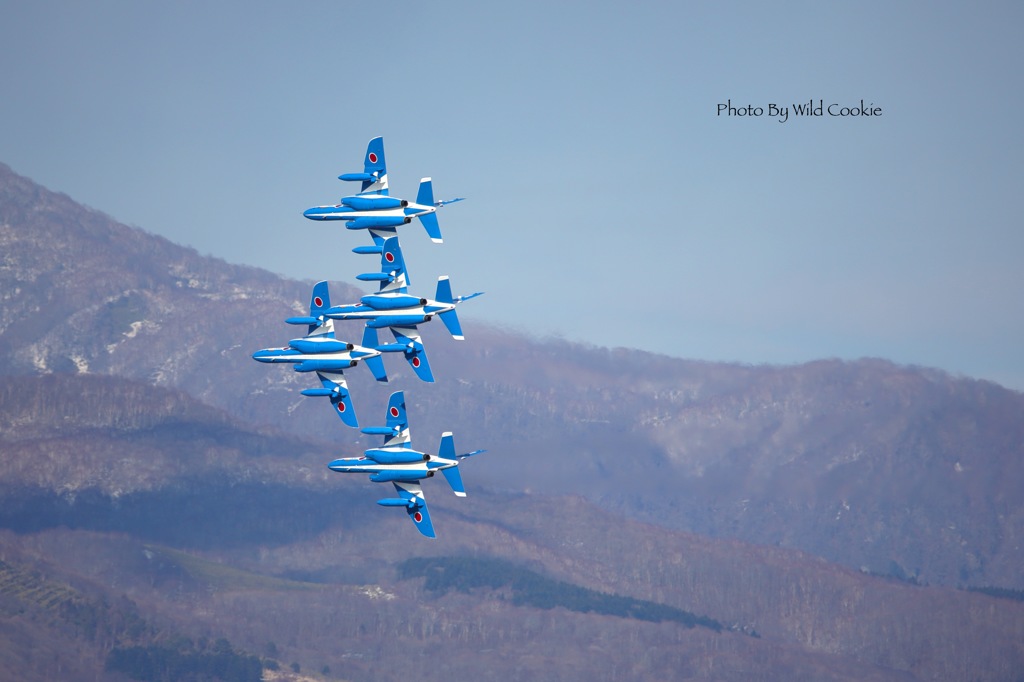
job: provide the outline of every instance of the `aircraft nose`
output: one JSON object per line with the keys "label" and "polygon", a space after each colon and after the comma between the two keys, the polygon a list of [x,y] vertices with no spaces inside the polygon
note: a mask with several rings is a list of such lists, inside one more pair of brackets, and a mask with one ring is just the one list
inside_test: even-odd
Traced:
{"label": "aircraft nose", "polygon": [[321,211],[318,207],[310,208],[303,212],[303,216],[308,219],[315,220],[323,220],[323,217]]}

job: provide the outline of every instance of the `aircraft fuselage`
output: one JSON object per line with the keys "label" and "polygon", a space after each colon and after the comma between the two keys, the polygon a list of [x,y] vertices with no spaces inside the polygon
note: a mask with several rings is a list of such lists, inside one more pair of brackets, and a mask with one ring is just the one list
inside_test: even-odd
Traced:
{"label": "aircraft fuselage", "polygon": [[377,320],[381,323],[373,326],[410,326],[427,321],[433,316],[455,309],[455,304],[420,298],[399,293],[383,293],[363,296],[358,304],[332,307],[324,313],[327,317],[339,320]]}
{"label": "aircraft fuselage", "polygon": [[294,363],[297,371],[335,371],[353,367],[360,360],[381,355],[379,351],[328,338],[319,339],[315,338],[296,339],[289,342],[289,347],[264,349],[255,352],[252,357],[258,361],[268,363]]}
{"label": "aircraft fuselage", "polygon": [[[442,458],[406,448],[380,448],[367,451],[366,455],[360,457],[342,458],[332,461],[328,466],[331,470],[342,473],[369,473],[375,482],[400,481],[416,481],[433,476],[435,472],[458,465],[458,460]],[[377,460],[390,460],[401,460],[405,459],[414,460],[395,463]]]}
{"label": "aircraft fuselage", "polygon": [[322,221],[333,220],[350,221],[355,224],[347,226],[354,229],[397,226],[408,223],[413,218],[436,211],[436,207],[406,202],[408,205],[388,208],[371,208],[359,203],[359,208],[342,203],[331,206],[320,206],[307,209],[303,214],[307,219]]}

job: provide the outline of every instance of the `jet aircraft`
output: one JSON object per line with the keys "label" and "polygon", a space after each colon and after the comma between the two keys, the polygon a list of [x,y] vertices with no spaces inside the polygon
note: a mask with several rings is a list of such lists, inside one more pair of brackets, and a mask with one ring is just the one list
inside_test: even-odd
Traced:
{"label": "jet aircraft", "polygon": [[[365,320],[364,344],[383,352],[401,352],[421,380],[431,383],[434,379],[416,326],[438,315],[455,340],[464,340],[464,335],[455,309],[458,303],[479,296],[482,292],[457,297],[453,297],[449,277],[439,277],[434,300],[413,296],[407,293],[408,277],[403,256],[397,237],[389,237],[381,246],[381,272],[359,274],[356,278],[365,281],[380,281],[379,292],[361,297],[360,303],[331,307],[323,313],[329,318],[340,320]],[[376,329],[389,328],[395,339],[394,343],[378,344]]]}
{"label": "jet aircraft", "polygon": [[370,139],[364,159],[364,172],[341,174],[339,180],[361,182],[361,189],[358,194],[341,198],[338,204],[331,206],[320,206],[307,209],[303,214],[308,219],[321,221],[328,220],[344,220],[348,229],[368,229],[374,242],[374,246],[357,247],[354,251],[358,253],[377,253],[384,240],[397,234],[397,227],[411,222],[412,218],[418,218],[433,242],[440,244],[443,240],[435,211],[445,205],[463,200],[463,198],[434,201],[431,178],[422,178],[415,203],[389,196],[386,165],[382,136]]}
{"label": "jet aircraft", "polygon": [[399,497],[380,499],[378,505],[403,508],[423,536],[436,537],[423,494],[420,482],[440,470],[457,497],[465,497],[466,493],[458,466],[462,459],[485,451],[481,450],[460,454],[456,453],[453,435],[450,431],[442,434],[437,456],[412,449],[403,390],[390,395],[385,427],[363,427],[362,433],[384,436],[383,447],[367,449],[362,457],[336,459],[327,466],[332,470],[343,473],[367,473],[372,482],[392,482]]}
{"label": "jet aircraft", "polygon": [[325,311],[331,307],[327,281],[321,281],[314,286],[311,298],[309,316],[288,318],[286,323],[298,325],[308,325],[307,334],[305,338],[291,340],[287,347],[265,349],[254,352],[253,359],[267,363],[293,363],[296,372],[316,372],[323,387],[303,390],[302,395],[329,398],[342,422],[351,427],[359,427],[343,370],[354,366],[360,361],[364,362],[378,381],[386,382],[387,378],[380,351],[372,347],[377,344],[377,335],[366,330],[362,347],[335,339],[334,321],[325,315]]}

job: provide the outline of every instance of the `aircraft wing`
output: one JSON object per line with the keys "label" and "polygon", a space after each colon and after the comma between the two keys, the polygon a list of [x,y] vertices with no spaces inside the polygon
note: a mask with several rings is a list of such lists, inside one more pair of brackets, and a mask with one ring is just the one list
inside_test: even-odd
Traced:
{"label": "aircraft wing", "polygon": [[318,371],[317,375],[322,385],[322,389],[309,389],[302,391],[302,395],[313,396],[325,396],[329,398],[334,410],[343,423],[351,427],[358,427],[358,423],[345,378],[341,372],[324,372]]}
{"label": "aircraft wing", "polygon": [[394,481],[393,484],[401,499],[405,500],[407,514],[421,534],[427,537],[436,538],[420,483],[416,482]]}
{"label": "aircraft wing", "polygon": [[390,329],[397,344],[403,347],[403,354],[410,366],[421,380],[428,382],[433,382],[434,378],[423,346],[421,337],[415,327],[408,327],[392,326]]}

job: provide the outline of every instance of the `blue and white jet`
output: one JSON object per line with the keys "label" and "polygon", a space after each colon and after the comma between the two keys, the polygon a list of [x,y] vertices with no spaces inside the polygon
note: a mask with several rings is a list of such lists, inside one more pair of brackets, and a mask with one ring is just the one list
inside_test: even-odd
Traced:
{"label": "blue and white jet", "polygon": [[[407,294],[408,276],[398,237],[388,237],[381,246],[381,268],[379,272],[359,274],[356,278],[365,281],[380,281],[379,292],[361,297],[360,303],[331,307],[324,312],[327,317],[338,320],[365,320],[364,344],[383,352],[401,352],[420,379],[427,382],[434,381],[417,326],[438,315],[455,340],[463,340],[464,336],[456,311],[457,304],[483,294],[479,292],[454,298],[448,276],[438,278],[436,298],[432,300]],[[395,343],[377,344],[377,329],[390,328]]]}
{"label": "blue and white jet", "polygon": [[330,206],[320,206],[307,209],[303,214],[308,219],[321,221],[328,220],[344,220],[348,229],[368,229],[375,245],[358,247],[353,250],[357,253],[377,253],[384,240],[397,234],[397,227],[407,224],[414,218],[418,218],[433,242],[440,244],[443,240],[435,211],[445,205],[463,200],[463,198],[434,201],[431,178],[421,178],[415,203],[389,196],[387,173],[382,136],[369,141],[364,162],[364,172],[341,174],[339,180],[361,182],[361,189],[358,194],[341,198],[338,204]]}
{"label": "blue and white jet", "polygon": [[332,470],[343,473],[367,473],[372,482],[392,482],[399,497],[380,499],[378,505],[393,507],[403,507],[419,531],[426,537],[436,538],[420,483],[423,479],[433,477],[437,470],[441,472],[457,496],[465,497],[466,493],[458,467],[462,459],[485,451],[481,450],[460,454],[456,453],[452,432],[442,433],[437,456],[412,449],[403,390],[390,395],[385,427],[363,427],[362,433],[384,435],[383,447],[367,449],[362,457],[336,459],[327,466]]}
{"label": "blue and white jet", "polygon": [[378,381],[386,382],[387,378],[380,351],[366,344],[376,345],[377,339],[376,333],[365,332],[363,345],[359,346],[335,339],[334,322],[324,314],[331,307],[327,281],[320,281],[314,287],[311,297],[309,317],[287,318],[287,324],[308,325],[307,334],[304,338],[291,340],[287,347],[265,349],[254,352],[253,359],[267,363],[293,363],[295,372],[316,372],[322,387],[300,391],[303,396],[328,397],[341,421],[350,427],[359,427],[343,371],[363,361]]}

